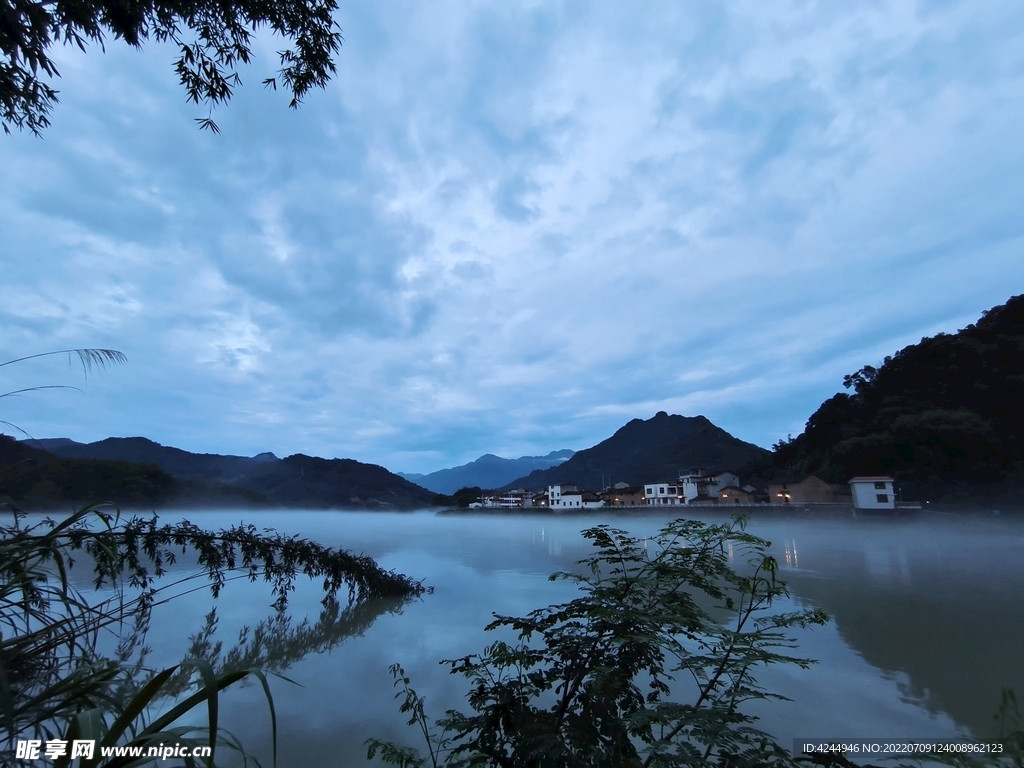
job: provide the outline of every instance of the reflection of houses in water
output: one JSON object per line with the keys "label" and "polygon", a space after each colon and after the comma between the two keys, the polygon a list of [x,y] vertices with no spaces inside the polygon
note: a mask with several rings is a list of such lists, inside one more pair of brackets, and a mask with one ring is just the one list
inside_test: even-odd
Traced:
{"label": "reflection of houses in water", "polygon": [[[562,554],[562,550],[563,542],[555,535],[548,532],[546,528],[542,527],[540,531],[539,538],[540,544],[546,545],[547,551],[549,555],[557,556]],[[537,535],[534,533],[534,541],[537,541]]]}
{"label": "reflection of houses in water", "polygon": [[869,575],[877,579],[889,581],[901,584],[909,584],[911,577],[905,549],[901,546],[897,548],[883,548],[866,549],[865,554],[865,565]]}
{"label": "reflection of houses in water", "polygon": [[799,568],[797,547],[794,539],[786,539],[784,542],[784,559],[787,566],[793,568]]}

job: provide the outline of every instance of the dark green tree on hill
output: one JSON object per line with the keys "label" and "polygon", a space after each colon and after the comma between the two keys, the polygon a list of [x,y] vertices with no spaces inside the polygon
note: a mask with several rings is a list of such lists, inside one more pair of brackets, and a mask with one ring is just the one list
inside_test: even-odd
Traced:
{"label": "dark green tree on hill", "polygon": [[460,488],[453,495],[438,494],[432,499],[432,504],[436,506],[452,506],[462,508],[467,508],[473,503],[481,501],[484,491],[478,486]]}
{"label": "dark green tree on hill", "polygon": [[894,474],[910,496],[955,494],[960,490],[983,485],[1018,484],[1024,479],[1024,318],[1024,296],[1017,296],[983,314],[979,321],[953,334],[940,333],[885,358],[880,367],[866,366],[844,378],[844,386],[853,393],[839,393],[823,403],[808,420],[804,432],[790,441],[781,441],[774,446],[774,463],[777,468],[816,473],[828,481],[843,482],[858,474]]}

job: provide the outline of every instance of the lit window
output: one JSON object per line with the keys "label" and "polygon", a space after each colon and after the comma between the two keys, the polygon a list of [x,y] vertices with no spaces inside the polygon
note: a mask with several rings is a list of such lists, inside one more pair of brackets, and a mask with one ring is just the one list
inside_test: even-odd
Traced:
{"label": "lit window", "polygon": [[886,483],[884,482],[875,482],[873,487],[877,490],[886,490]]}

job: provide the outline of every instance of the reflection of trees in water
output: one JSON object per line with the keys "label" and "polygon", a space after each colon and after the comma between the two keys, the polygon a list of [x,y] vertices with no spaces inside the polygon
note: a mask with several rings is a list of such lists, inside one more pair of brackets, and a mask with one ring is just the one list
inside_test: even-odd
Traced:
{"label": "reflection of trees in water", "polygon": [[991,737],[1003,687],[1024,691],[1024,660],[1018,648],[1024,628],[1024,610],[1014,595],[1020,587],[1021,566],[999,560],[998,553],[962,547],[951,541],[935,547],[903,543],[863,550],[828,550],[805,547],[800,551],[800,567],[784,574],[794,594],[825,609],[833,618],[840,635],[853,650],[895,682],[904,699],[935,713],[945,713],[980,737]]}
{"label": "reflection of trees in water", "polygon": [[[216,638],[218,618],[215,606],[205,617],[203,627],[191,637],[185,658],[201,658],[208,661],[218,675],[255,668],[280,674],[308,655],[331,651],[349,638],[362,636],[381,615],[397,613],[411,600],[411,596],[373,599],[349,603],[345,608],[335,601],[324,607],[316,621],[311,623],[307,617],[296,623],[288,612],[279,612],[261,621],[254,627],[245,626],[240,630],[237,643],[225,650],[223,641]],[[183,671],[169,681],[165,691],[166,695],[177,696],[189,689],[191,674]]]}
{"label": "reflection of trees in water", "polygon": [[[367,628],[382,612],[399,610],[405,600],[431,590],[409,578],[380,568],[371,558],[243,524],[212,533],[185,521],[162,525],[157,518],[126,517],[88,506],[63,520],[24,525],[17,515],[13,525],[0,527],[0,672],[3,686],[7,749],[0,745],[0,764],[12,763],[15,737],[47,740],[97,732],[105,745],[129,744],[142,747],[164,741],[194,742],[196,727],[179,722],[196,707],[209,701],[209,728],[200,736],[207,747],[219,744],[215,701],[220,691],[251,674],[260,679],[270,700],[262,669],[279,670],[313,650],[330,648]],[[210,613],[191,643],[190,653],[179,666],[158,670],[148,667],[146,641],[153,609],[207,587],[216,598],[231,579],[267,582],[277,612],[243,635],[228,651],[214,636],[217,613]],[[323,579],[323,610],[318,621],[294,623],[286,611],[297,578]],[[75,560],[93,575],[92,589],[79,589],[67,575]],[[195,553],[196,571],[170,574],[182,551]],[[156,703],[184,697],[161,715],[154,711]]]}

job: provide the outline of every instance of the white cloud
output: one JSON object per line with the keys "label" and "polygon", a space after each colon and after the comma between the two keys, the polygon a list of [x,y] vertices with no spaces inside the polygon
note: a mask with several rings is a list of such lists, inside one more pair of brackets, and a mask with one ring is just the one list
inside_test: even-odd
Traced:
{"label": "white cloud", "polygon": [[87,406],[53,397],[6,403],[12,420],[80,440],[135,433],[194,450],[345,455],[408,471],[428,471],[497,449],[516,455],[592,445],[629,419],[662,410],[704,414],[741,438],[765,445],[796,429],[846,374],[936,330],[954,330],[1009,296],[1024,274],[1018,211],[1024,158],[1017,136],[1024,110],[1024,13],[1016,3],[760,4],[542,4],[348,5],[340,18],[346,37],[336,81],[294,113],[257,84],[274,62],[275,43],[260,37],[257,62],[232,104],[215,113],[222,135],[198,132],[161,48],[61,53],[63,102],[44,141],[16,135],[0,142],[0,180],[10,192],[0,203],[0,313],[4,359],[66,346],[108,346],[130,350],[129,366],[90,381]]}

